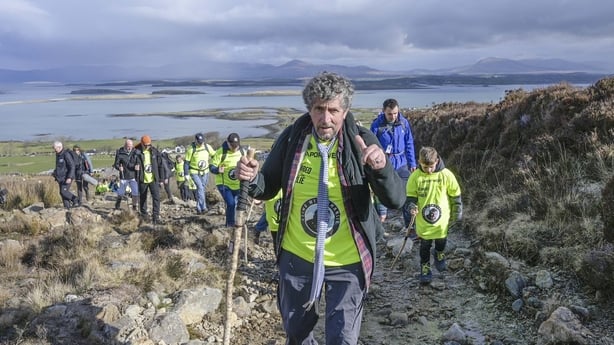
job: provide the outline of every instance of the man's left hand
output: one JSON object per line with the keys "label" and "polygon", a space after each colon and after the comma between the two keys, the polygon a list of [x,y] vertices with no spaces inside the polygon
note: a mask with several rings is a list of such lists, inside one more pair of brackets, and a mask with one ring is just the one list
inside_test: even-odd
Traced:
{"label": "man's left hand", "polygon": [[377,144],[373,144],[368,147],[360,135],[356,135],[354,138],[358,146],[362,152],[362,163],[369,166],[375,170],[379,170],[384,168],[386,164],[386,156],[384,152]]}

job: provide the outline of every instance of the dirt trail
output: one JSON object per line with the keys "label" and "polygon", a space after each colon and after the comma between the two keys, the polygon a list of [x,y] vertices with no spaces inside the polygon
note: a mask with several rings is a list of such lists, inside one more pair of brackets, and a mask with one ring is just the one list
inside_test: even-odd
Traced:
{"label": "dirt trail", "polygon": [[[451,328],[454,323],[458,324],[467,337],[470,344],[495,344],[497,340],[503,344],[530,344],[533,337],[528,330],[528,325],[511,312],[511,307],[505,302],[498,300],[495,296],[479,292],[467,278],[464,270],[450,270],[440,273],[433,268],[433,280],[431,284],[421,285],[418,278],[420,266],[417,241],[409,256],[403,260],[399,259],[393,270],[390,266],[394,258],[388,248],[379,248],[382,254],[378,259],[378,269],[374,275],[373,286],[367,302],[362,328],[361,343],[372,345],[397,344],[441,344],[443,334]],[[464,241],[458,234],[452,234],[448,240],[448,247],[447,261],[462,259],[453,254],[455,246]],[[391,236],[403,236],[399,232]]]}

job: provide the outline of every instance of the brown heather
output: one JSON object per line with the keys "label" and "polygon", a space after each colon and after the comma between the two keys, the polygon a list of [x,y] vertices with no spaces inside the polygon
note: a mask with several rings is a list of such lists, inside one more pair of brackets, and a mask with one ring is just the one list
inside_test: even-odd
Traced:
{"label": "brown heather", "polygon": [[605,292],[614,290],[614,253],[611,245],[614,239],[614,178],[614,77],[600,81],[586,89],[579,89],[567,84],[559,84],[529,92],[520,89],[507,91],[504,99],[497,104],[445,103],[430,108],[406,112],[412,123],[417,148],[428,145],[436,147],[447,165],[460,179],[467,208],[464,229],[485,251],[496,251],[534,265],[543,264],[579,275],[589,287]]}

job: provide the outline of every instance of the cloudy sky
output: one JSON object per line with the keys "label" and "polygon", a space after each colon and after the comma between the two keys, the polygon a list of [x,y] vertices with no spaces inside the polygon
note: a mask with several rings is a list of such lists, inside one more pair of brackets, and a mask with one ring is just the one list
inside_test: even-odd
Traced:
{"label": "cloudy sky", "polygon": [[201,63],[208,61],[232,61],[265,63],[280,65],[292,59],[299,59],[316,64],[327,63],[349,65],[364,65],[385,70],[436,69],[470,64],[487,57],[518,58],[561,58],[577,62],[594,62],[614,70],[614,1],[608,0],[464,0],[378,0],[136,0],[0,0],[0,69],[33,69],[79,65],[106,65],[154,67],[170,64]]}

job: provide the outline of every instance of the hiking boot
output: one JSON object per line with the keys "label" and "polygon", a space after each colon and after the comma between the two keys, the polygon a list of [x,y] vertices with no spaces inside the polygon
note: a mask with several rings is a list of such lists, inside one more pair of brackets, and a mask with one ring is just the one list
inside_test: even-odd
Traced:
{"label": "hiking boot", "polygon": [[436,269],[440,272],[446,271],[447,267],[445,257],[445,253],[442,251],[433,251],[434,263]]}
{"label": "hiking boot", "polygon": [[116,201],[115,202],[115,207],[114,205],[115,210],[119,210],[121,206],[122,197],[117,197]]}
{"label": "hiking boot", "polygon": [[72,207],[74,208],[79,207],[81,206],[81,202],[79,198],[74,198],[76,199],[73,199],[72,203]]}
{"label": "hiking boot", "polygon": [[431,283],[432,279],[432,272],[429,263],[425,263],[421,265],[420,279],[420,283],[424,284],[428,284]]}
{"label": "hiking boot", "polygon": [[160,220],[158,216],[154,216],[152,220],[153,225],[157,225],[161,224]]}

